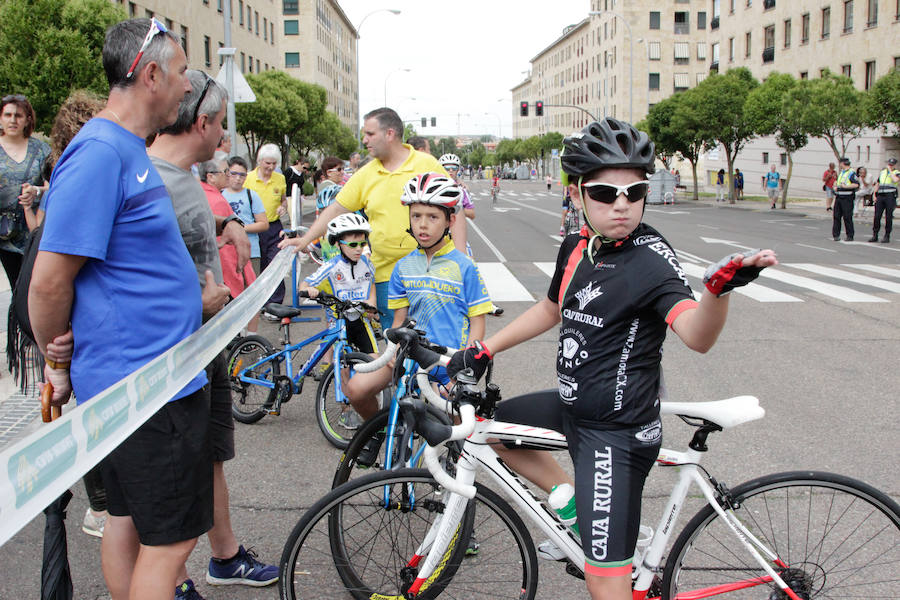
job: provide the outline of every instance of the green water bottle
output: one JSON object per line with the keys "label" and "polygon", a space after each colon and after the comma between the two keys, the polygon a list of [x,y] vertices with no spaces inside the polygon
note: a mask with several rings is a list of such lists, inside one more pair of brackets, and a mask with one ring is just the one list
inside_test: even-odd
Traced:
{"label": "green water bottle", "polygon": [[554,509],[561,521],[573,531],[576,535],[580,535],[577,523],[575,493],[574,487],[568,483],[564,483],[553,487],[548,499],[549,506]]}

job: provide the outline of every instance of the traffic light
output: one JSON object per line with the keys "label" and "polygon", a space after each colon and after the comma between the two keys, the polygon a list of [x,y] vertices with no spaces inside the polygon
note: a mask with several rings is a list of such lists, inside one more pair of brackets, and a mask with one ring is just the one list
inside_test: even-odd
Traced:
{"label": "traffic light", "polygon": [[543,115],[543,111],[544,105],[542,101],[536,101],[535,106],[535,115],[539,117]]}
{"label": "traffic light", "polygon": [[422,117],[421,120],[421,125],[423,128],[427,126],[427,117]]}
{"label": "traffic light", "polygon": [[431,117],[431,125],[432,127],[436,127],[436,117]]}
{"label": "traffic light", "polygon": [[525,117],[529,116],[528,115],[528,104],[530,104],[526,101],[522,101],[520,104],[520,116]]}

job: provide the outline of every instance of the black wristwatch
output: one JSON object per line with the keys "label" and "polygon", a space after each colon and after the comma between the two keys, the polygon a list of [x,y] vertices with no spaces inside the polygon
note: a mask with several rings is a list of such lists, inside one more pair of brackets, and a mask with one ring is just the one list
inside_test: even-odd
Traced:
{"label": "black wristwatch", "polygon": [[244,224],[236,215],[232,214],[225,218],[222,223],[222,231],[224,232],[225,227],[231,222],[237,222],[243,229]]}

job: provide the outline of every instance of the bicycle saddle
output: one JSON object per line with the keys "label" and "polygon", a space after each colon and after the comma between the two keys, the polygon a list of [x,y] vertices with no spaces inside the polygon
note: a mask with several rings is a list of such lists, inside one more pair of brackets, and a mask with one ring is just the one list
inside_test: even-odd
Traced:
{"label": "bicycle saddle", "polygon": [[295,307],[274,303],[269,303],[264,308],[265,311],[279,318],[291,318],[301,315],[301,309]]}
{"label": "bicycle saddle", "polygon": [[661,402],[661,414],[668,414],[701,419],[714,423],[724,429],[761,418],[765,415],[765,411],[759,404],[759,400],[752,396],[739,396],[723,400],[707,402]]}

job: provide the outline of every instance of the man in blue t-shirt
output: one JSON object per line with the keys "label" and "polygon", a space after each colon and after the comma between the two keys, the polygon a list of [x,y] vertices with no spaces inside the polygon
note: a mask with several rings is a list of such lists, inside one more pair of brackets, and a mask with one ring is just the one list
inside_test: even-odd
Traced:
{"label": "man in blue t-shirt", "polygon": [[780,187],[780,175],[776,169],[776,164],[771,164],[769,172],[762,176],[762,183],[767,193],[768,198],[771,203],[771,209],[775,209]]}
{"label": "man in blue t-shirt", "polygon": [[[71,364],[48,360],[47,377],[55,386],[53,403],[66,403],[71,390],[82,404],[193,333],[201,324],[201,293],[193,263],[181,237],[172,203],[145,150],[144,138],[175,121],[180,101],[191,88],[186,77],[187,60],[178,39],[155,19],[134,19],[112,26],[107,33],[102,57],[110,88],[107,107],[81,129],[55,166],[45,207],[46,213],[43,235],[33,269],[28,306],[38,348],[46,354],[47,343],[71,328],[75,339]],[[206,441],[209,407],[205,373],[200,372],[163,407],[102,461],[109,515],[105,528],[101,562],[111,598],[172,598],[176,575],[201,534],[213,523],[212,466]]]}

